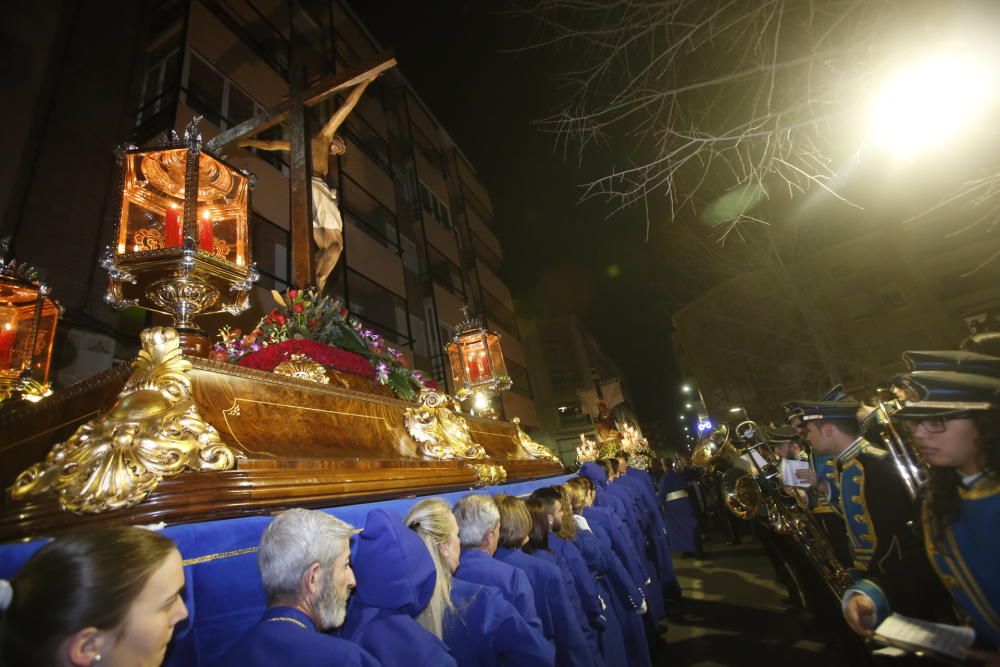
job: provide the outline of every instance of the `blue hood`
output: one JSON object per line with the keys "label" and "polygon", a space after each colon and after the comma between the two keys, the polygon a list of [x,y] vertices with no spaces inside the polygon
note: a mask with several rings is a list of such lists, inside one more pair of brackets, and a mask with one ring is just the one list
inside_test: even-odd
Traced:
{"label": "blue hood", "polygon": [[581,467],[579,471],[579,475],[588,479],[598,488],[604,488],[607,484],[607,477],[603,467],[594,462],[586,462]]}
{"label": "blue hood", "polygon": [[358,535],[356,552],[352,564],[357,583],[354,597],[360,602],[371,607],[395,611],[415,616],[427,606],[433,594],[436,582],[436,574],[434,564],[425,544],[415,532],[405,526],[401,517],[394,512],[382,509],[374,509],[368,513],[363,531]]}

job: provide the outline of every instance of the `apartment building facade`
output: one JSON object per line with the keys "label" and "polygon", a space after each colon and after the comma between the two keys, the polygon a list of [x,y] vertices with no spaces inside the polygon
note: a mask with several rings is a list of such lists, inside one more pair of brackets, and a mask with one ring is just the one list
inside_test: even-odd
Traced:
{"label": "apartment building facade", "polygon": [[[42,18],[52,31],[50,62],[26,94],[34,96],[36,113],[48,102],[50,119],[36,128],[33,141],[52,147],[51,155],[29,154],[32,137],[25,139],[25,159],[33,161],[35,175],[4,199],[4,229],[12,234],[18,255],[47,268],[47,278],[67,307],[68,330],[90,331],[73,348],[91,346],[97,336],[121,358],[129,357],[131,335],[154,319],[142,312],[113,313],[100,302],[101,276],[94,274],[97,252],[88,259],[56,248],[50,239],[71,234],[95,249],[111,235],[106,206],[116,183],[105,157],[113,143],[151,144],[166,131],[183,128],[196,115],[205,140],[287,99],[292,62],[301,63],[307,81],[375,60],[383,49],[341,0],[169,0],[164,2],[110,3],[91,12],[81,9],[86,3],[65,2]],[[510,292],[499,275],[504,253],[495,233],[491,199],[470,162],[397,68],[373,82],[338,133],[346,143],[347,154],[332,160],[327,183],[338,191],[346,247],[325,291],[339,296],[353,313],[400,348],[417,367],[430,371],[449,392],[453,386],[442,349],[467,307],[500,333],[513,388],[500,398],[502,413],[534,428],[538,422]],[[254,258],[262,275],[252,300],[253,309],[235,322],[248,327],[272,304],[271,290],[284,290],[291,284],[288,154],[229,147],[227,160],[256,174],[251,231]],[[104,147],[89,173],[80,167],[88,161],[79,155],[66,157],[73,134],[56,120],[80,105],[103,105],[96,137],[118,136]],[[44,195],[72,170],[77,188],[88,191],[97,210],[54,215]],[[344,98],[340,95],[308,110],[307,127],[315,133]],[[71,76],[86,63],[103,69],[102,80],[84,89]],[[215,316],[200,320],[210,334],[228,320]],[[288,138],[280,125],[259,138]],[[76,105],[64,97],[75,93]]]}

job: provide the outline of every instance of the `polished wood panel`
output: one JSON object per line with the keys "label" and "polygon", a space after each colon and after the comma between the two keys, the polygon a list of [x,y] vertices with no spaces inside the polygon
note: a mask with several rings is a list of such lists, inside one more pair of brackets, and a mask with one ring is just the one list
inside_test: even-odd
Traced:
{"label": "polished wood panel", "polygon": [[[293,506],[325,507],[467,489],[476,485],[475,463],[499,464],[505,467],[510,482],[562,474],[562,467],[552,461],[532,458],[518,443],[516,428],[510,423],[467,417],[472,435],[490,457],[479,461],[439,461],[421,457],[421,449],[404,427],[404,411],[417,405],[384,395],[347,389],[336,383],[325,385],[204,359],[192,359],[192,391],[202,417],[218,430],[224,442],[237,451],[236,469],[222,472],[188,472],[164,481],[144,502],[135,507],[106,514],[79,516],[61,510],[54,495],[14,503],[6,495],[0,509],[0,542],[56,533],[69,527],[93,522],[170,523],[209,520],[271,512]],[[119,366],[55,395],[50,400],[0,414],[0,478],[8,488],[20,471],[43,458],[54,444],[68,438],[81,423],[110,408],[129,375],[129,367]]]}

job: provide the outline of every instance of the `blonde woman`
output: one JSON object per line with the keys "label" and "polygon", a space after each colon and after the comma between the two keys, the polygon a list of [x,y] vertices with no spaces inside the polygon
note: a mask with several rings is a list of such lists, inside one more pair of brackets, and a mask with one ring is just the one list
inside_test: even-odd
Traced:
{"label": "blonde woman", "polygon": [[498,590],[457,579],[452,576],[459,566],[461,549],[458,524],[448,505],[440,499],[426,499],[413,506],[405,520],[406,525],[423,540],[435,564],[437,583],[431,601],[417,619],[425,629],[442,637],[458,664],[463,667],[511,666],[548,667],[554,664],[554,648],[538,632],[531,627]]}

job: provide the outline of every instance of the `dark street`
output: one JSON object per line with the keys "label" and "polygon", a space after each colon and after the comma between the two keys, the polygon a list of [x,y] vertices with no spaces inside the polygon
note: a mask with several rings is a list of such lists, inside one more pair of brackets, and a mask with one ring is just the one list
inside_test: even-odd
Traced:
{"label": "dark street", "polygon": [[706,560],[675,558],[675,567],[685,595],[684,618],[670,622],[666,636],[667,646],[661,645],[654,658],[656,666],[679,665],[698,667],[771,664],[780,665],[806,664],[832,667],[844,664],[830,653],[822,635],[814,625],[811,615],[794,613],[782,602],[785,592],[775,581],[772,567],[760,544],[745,540],[742,545],[728,546],[718,542],[706,543]]}

